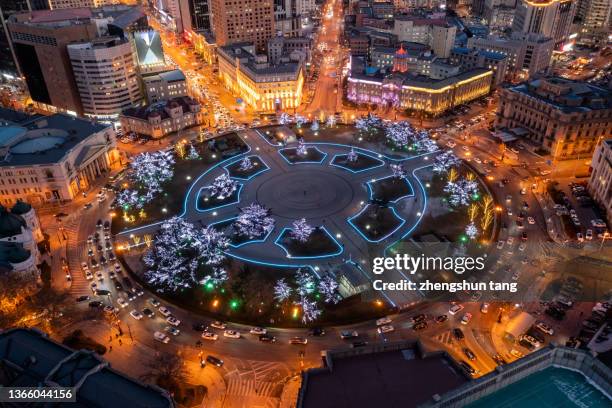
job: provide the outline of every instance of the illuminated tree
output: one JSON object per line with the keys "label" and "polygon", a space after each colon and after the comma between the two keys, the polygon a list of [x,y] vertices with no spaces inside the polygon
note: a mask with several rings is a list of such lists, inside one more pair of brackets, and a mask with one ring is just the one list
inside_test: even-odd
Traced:
{"label": "illuminated tree", "polygon": [[323,296],[326,303],[337,303],[339,295],[337,291],[339,286],[335,278],[330,274],[326,274],[320,279],[318,287],[319,293]]}
{"label": "illuminated tree", "polygon": [[211,195],[219,200],[223,200],[231,196],[237,190],[238,186],[238,182],[232,179],[228,175],[224,173],[213,180],[212,184],[208,188]]}
{"label": "illuminated tree", "polygon": [[311,127],[311,131],[316,132],[314,133],[318,132],[320,127],[318,119],[314,119],[312,122]]}
{"label": "illuminated tree", "polygon": [[275,219],[269,216],[269,210],[257,203],[253,203],[246,207],[240,208],[240,213],[233,225],[237,233],[250,239],[257,238],[264,236],[274,229]]}
{"label": "illuminated tree", "polygon": [[473,240],[474,239],[475,239],[478,234],[478,230],[476,226],[472,221],[471,223],[466,226],[465,232],[467,237]]}
{"label": "illuminated tree", "polygon": [[189,155],[188,153],[187,159],[190,160],[195,160],[200,159],[200,156],[197,150],[193,144],[190,144]]}
{"label": "illuminated tree", "polygon": [[293,222],[291,231],[290,236],[294,239],[302,243],[307,242],[312,233],[315,229],[307,223],[305,218],[303,218]]}
{"label": "illuminated tree", "polygon": [[337,120],[335,115],[329,115],[327,118],[326,123],[327,127],[334,127],[336,124]]}
{"label": "illuminated tree", "polygon": [[392,177],[397,179],[406,177],[407,173],[403,165],[399,164],[391,164],[390,167],[392,173]]}
{"label": "illuminated tree", "polygon": [[350,162],[356,162],[358,158],[358,156],[353,147],[350,151],[347,155],[347,161]]}
{"label": "illuminated tree", "polygon": [[298,145],[296,149],[296,151],[297,155],[302,156],[306,156],[307,154],[307,149],[306,144],[305,144],[303,139],[301,137],[298,141]]}
{"label": "illuminated tree", "polygon": [[489,195],[485,195],[481,203],[482,216],[480,221],[480,225],[483,232],[487,231],[491,225],[494,219],[494,215],[493,198]]}
{"label": "illuminated tree", "polygon": [[454,154],[452,150],[447,150],[439,154],[438,154],[434,160],[433,171],[436,173],[446,173],[453,168],[457,166],[461,163],[461,160]]}
{"label": "illuminated tree", "polygon": [[240,163],[239,170],[243,172],[245,172],[251,170],[254,166],[251,160],[248,156],[245,156],[241,161]]}
{"label": "illuminated tree", "polygon": [[289,284],[285,281],[284,277],[276,281],[274,288],[274,297],[278,302],[282,302],[289,299],[292,295],[293,291]]}

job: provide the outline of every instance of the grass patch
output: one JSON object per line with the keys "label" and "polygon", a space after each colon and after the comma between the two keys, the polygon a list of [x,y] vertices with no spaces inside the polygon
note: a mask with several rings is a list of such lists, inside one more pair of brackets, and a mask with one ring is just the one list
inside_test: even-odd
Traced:
{"label": "grass patch", "polygon": [[361,171],[372,168],[376,166],[381,164],[381,161],[372,157],[363,154],[357,153],[357,159],[354,161],[348,161],[348,154],[340,155],[336,156],[331,163],[334,165],[338,166],[355,171]]}
{"label": "grass patch", "polygon": [[311,234],[306,242],[301,242],[292,238],[289,230],[285,230],[279,241],[292,257],[302,257],[323,256],[337,253],[339,249],[338,245],[322,228],[316,228]]}

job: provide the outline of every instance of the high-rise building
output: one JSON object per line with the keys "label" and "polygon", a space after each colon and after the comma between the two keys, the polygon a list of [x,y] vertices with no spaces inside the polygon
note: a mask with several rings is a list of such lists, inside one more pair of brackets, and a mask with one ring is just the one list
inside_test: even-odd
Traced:
{"label": "high-rise building", "polygon": [[142,95],[138,78],[134,53],[130,42],[116,37],[105,37],[86,42],[69,44],[67,48],[83,108],[85,116],[107,121],[117,119],[122,110],[142,103]]}
{"label": "high-rise building", "polygon": [[569,0],[519,0],[514,17],[512,28],[514,32],[543,34],[542,35],[553,38],[556,49],[559,48],[567,41],[576,10],[576,2]]}
{"label": "high-rise building", "polygon": [[452,25],[433,25],[431,33],[431,46],[433,51],[436,56],[440,57],[445,58],[449,57],[452,49],[453,48],[456,35],[456,26]]}
{"label": "high-rise building", "polygon": [[595,201],[604,207],[608,220],[612,220],[612,139],[602,140],[596,149],[591,163],[592,171],[588,185],[588,189]]}
{"label": "high-rise building", "polygon": [[0,18],[2,25],[0,35],[0,71],[5,71],[14,75],[18,73],[17,66],[15,62],[14,50],[10,39],[10,35],[6,23],[11,14],[22,12],[26,12],[30,10],[30,3],[26,0],[0,0]]}
{"label": "high-rise building", "polygon": [[578,3],[575,21],[579,27],[578,42],[585,45],[592,46],[602,45],[607,43],[610,32],[612,32],[612,3],[608,0],[583,0]]}
{"label": "high-rise building", "polygon": [[49,9],[75,8],[84,7],[94,8],[103,6],[119,4],[121,2],[118,0],[47,0],[49,5]]}
{"label": "high-rise building", "polygon": [[12,14],[7,24],[12,40],[17,62],[25,79],[31,98],[38,107],[44,110],[66,112],[79,115],[83,115],[83,109],[74,79],[71,65],[66,46],[71,42],[91,40],[97,36],[98,28],[96,24],[92,19],[92,10],[80,8],[46,11],[33,11],[29,13]]}
{"label": "high-rise building", "polygon": [[213,27],[214,34],[218,45],[223,46],[240,42],[253,42],[259,50],[265,49],[267,42],[274,34],[274,4],[273,0],[244,0],[240,1],[232,0],[211,0]]}
{"label": "high-rise building", "polygon": [[191,27],[194,31],[198,31],[205,30],[207,31],[211,29],[210,15],[210,0],[189,0],[189,8],[191,19]]}

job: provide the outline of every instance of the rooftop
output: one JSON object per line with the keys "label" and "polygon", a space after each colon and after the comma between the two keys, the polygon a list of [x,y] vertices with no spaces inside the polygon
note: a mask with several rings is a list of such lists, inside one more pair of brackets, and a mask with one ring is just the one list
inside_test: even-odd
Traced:
{"label": "rooftop", "polygon": [[190,106],[199,104],[194,99],[188,96],[182,96],[163,101],[161,101],[147,106],[128,108],[122,112],[121,116],[135,118],[143,120],[147,120],[150,117],[157,116],[161,116],[161,121],[170,117],[165,108],[181,106],[184,114],[191,111]]}
{"label": "rooftop", "polygon": [[0,241],[0,270],[6,270],[10,271],[13,268],[11,264],[18,264],[27,260],[30,258],[30,251],[25,249],[22,243],[14,242],[10,242]]}
{"label": "rooftop", "polygon": [[400,408],[415,407],[431,399],[435,395],[447,392],[467,382],[467,379],[445,352],[428,353],[424,352],[420,343],[407,342],[389,343],[384,345],[385,350],[381,351],[373,346],[366,346],[357,350],[345,351],[327,351],[327,368],[307,370],[302,386],[302,398],[297,405],[302,408],[325,408],[374,407]]}
{"label": "rooftop", "polygon": [[148,75],[143,78],[145,81],[150,80],[163,80],[169,82],[185,81],[186,77],[180,69],[175,70],[167,71],[152,75]]}
{"label": "rooftop", "polygon": [[[298,62],[284,62],[281,64],[275,65],[269,62],[260,62],[258,59],[262,57],[253,53],[254,49],[252,43],[248,42],[242,42],[224,46],[219,48],[219,54],[234,65],[236,64],[236,60],[240,60],[240,65],[245,71],[254,75],[292,74],[297,76],[303,66]],[[266,78],[266,81],[271,79]]]}
{"label": "rooftop", "polygon": [[93,352],[83,350],[75,351],[51,340],[43,333],[33,329],[13,329],[0,332],[0,363],[5,370],[0,376],[8,377],[2,383],[6,386],[39,386],[46,383],[56,383],[68,387],[76,387],[77,403],[71,403],[70,407],[79,408],[115,407],[144,408],[163,408],[175,406],[167,391],[157,387],[145,384],[130,378],[112,369],[109,363]]}

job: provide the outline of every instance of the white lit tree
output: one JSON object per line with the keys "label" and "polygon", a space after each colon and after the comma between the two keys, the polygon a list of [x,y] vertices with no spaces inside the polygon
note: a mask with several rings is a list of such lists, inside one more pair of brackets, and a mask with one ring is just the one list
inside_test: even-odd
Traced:
{"label": "white lit tree", "polygon": [[357,161],[358,157],[357,153],[355,152],[354,148],[351,148],[351,149],[347,155],[347,161],[352,163]]}
{"label": "white lit tree", "polygon": [[323,313],[318,307],[316,301],[310,299],[306,296],[300,296],[300,300],[295,303],[300,306],[302,310],[302,322],[306,324],[307,323],[314,321]]}
{"label": "white lit tree", "polygon": [[297,285],[297,291],[301,298],[311,294],[315,291],[316,287],[316,283],[314,278],[310,272],[304,269],[299,268],[296,272],[295,276],[295,280]]}
{"label": "white lit tree", "polygon": [[193,144],[190,144],[190,148],[187,157],[188,160],[195,160],[200,159],[200,156],[197,150]]}
{"label": "white lit tree", "polygon": [[318,119],[315,118],[312,122],[311,127],[311,131],[316,132],[314,133],[318,132],[320,127]]}
{"label": "white lit tree", "polygon": [[254,165],[251,159],[247,156],[245,156],[241,161],[240,163],[239,170],[245,172],[251,170],[254,166]]}
{"label": "white lit tree", "polygon": [[336,117],[335,115],[329,115],[326,120],[326,126],[329,127],[333,127],[335,126],[337,122]]}
{"label": "white lit tree", "polygon": [[212,183],[208,188],[211,196],[219,200],[223,200],[231,196],[237,190],[238,186],[238,182],[232,179],[228,175],[224,173],[214,179]]}
{"label": "white lit tree", "polygon": [[142,153],[136,156],[130,164],[131,174],[131,180],[134,182],[144,191],[147,198],[151,198],[155,194],[162,191],[161,185],[172,178],[174,173],[174,165],[175,161],[171,152],[163,151],[149,153]]}
{"label": "white lit tree", "polygon": [[223,267],[216,266],[212,268],[212,272],[204,276],[200,283],[205,284],[212,283],[215,287],[220,285],[228,280],[228,275],[226,271]]}
{"label": "white lit tree", "polygon": [[307,242],[309,238],[314,231],[316,229],[307,223],[305,218],[301,218],[301,219],[294,221],[292,225],[292,229],[290,233],[291,238],[299,242],[303,243]]}
{"label": "white lit tree", "polygon": [[385,135],[388,141],[398,148],[402,149],[407,147],[413,143],[414,139],[415,133],[411,125],[407,122],[399,122],[388,125],[385,129]]}
{"label": "white lit tree", "polygon": [[175,291],[181,288],[189,287],[201,281],[199,276],[204,266],[217,267],[222,263],[225,258],[224,250],[229,245],[229,241],[222,233],[210,228],[198,229],[192,224],[179,217],[173,217],[161,224],[160,229],[156,235],[148,252],[144,255],[143,259],[146,266],[145,279],[151,284],[165,291]]}
{"label": "white lit tree", "polygon": [[278,302],[282,302],[289,299],[292,295],[293,291],[289,284],[288,284],[284,278],[280,278],[276,283],[274,287],[274,297]]}
{"label": "white lit tree", "polygon": [[274,229],[275,219],[269,216],[269,210],[257,203],[253,203],[246,207],[240,208],[240,213],[233,224],[234,228],[239,235],[247,237],[250,239],[263,237]]}
{"label": "white lit tree", "polygon": [[325,274],[319,282],[318,289],[319,293],[323,296],[325,302],[328,303],[334,303],[334,304],[338,302],[338,293],[337,291],[339,286],[335,278],[330,274]]}
{"label": "white lit tree", "polygon": [[415,150],[420,153],[431,153],[436,151],[439,149],[437,144],[430,136],[428,132],[423,130],[415,134],[414,139],[413,145]]}
{"label": "white lit tree", "polygon": [[451,206],[456,207],[469,205],[474,196],[479,193],[478,183],[474,180],[469,180],[462,178],[453,182],[448,181],[444,189],[445,192],[449,194],[448,201]]}
{"label": "white lit tree", "polygon": [[446,173],[452,168],[458,166],[462,161],[454,154],[452,150],[446,150],[437,155],[434,160],[433,169],[434,173]]}
{"label": "white lit tree", "polygon": [[123,210],[128,211],[131,209],[142,209],[145,203],[145,199],[141,197],[137,190],[129,189],[124,189],[119,192],[116,197],[117,203]]}
{"label": "white lit tree", "polygon": [[306,156],[308,152],[307,151],[307,147],[302,138],[301,137],[298,141],[298,145],[296,149],[296,154],[300,156]]}
{"label": "white lit tree", "polygon": [[371,113],[365,117],[356,119],[355,123],[355,127],[359,130],[363,132],[368,133],[384,127],[384,122],[377,116]]}
{"label": "white lit tree", "polygon": [[474,223],[475,222],[472,222],[466,226],[465,230],[466,236],[470,239],[475,239],[478,234],[478,229]]}
{"label": "white lit tree", "polygon": [[403,165],[399,164],[390,164],[390,168],[392,173],[392,177],[397,179],[406,177],[407,173]]}
{"label": "white lit tree", "polygon": [[290,115],[284,112],[283,112],[280,117],[279,120],[279,124],[284,125],[291,123],[292,119]]}
{"label": "white lit tree", "polygon": [[295,122],[297,127],[300,128],[301,128],[306,121],[306,118],[298,114],[296,114],[295,117]]}

